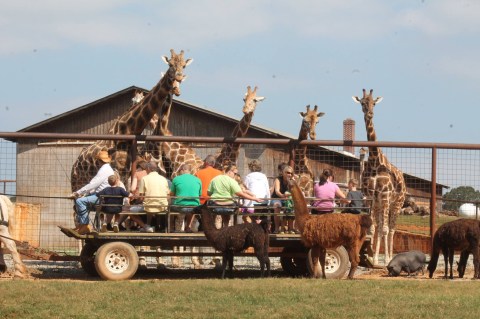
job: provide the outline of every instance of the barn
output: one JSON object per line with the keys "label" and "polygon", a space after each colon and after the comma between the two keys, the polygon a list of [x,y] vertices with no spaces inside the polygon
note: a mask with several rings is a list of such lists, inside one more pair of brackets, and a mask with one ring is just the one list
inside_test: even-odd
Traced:
{"label": "barn", "polygon": [[[65,198],[70,192],[70,176],[71,168],[82,149],[94,142],[89,140],[49,139],[16,139],[16,185],[17,203],[25,205],[25,210],[30,212],[24,216],[22,222],[28,226],[30,230],[22,239],[37,243],[42,247],[53,249],[77,248],[77,243],[64,237],[57,229],[58,225],[73,226],[72,213],[72,201]],[[131,107],[134,94],[138,91],[149,92],[142,88],[132,86],[115,93],[23,129],[18,132],[57,133],[106,134],[116,119]],[[169,128],[176,136],[213,137],[229,137],[239,120],[174,98],[170,117]],[[334,168],[336,175],[336,182],[345,183],[351,178],[359,178],[361,163],[360,158],[354,155],[355,151],[352,147],[344,149],[311,145],[308,154],[313,171],[317,174],[324,168]],[[241,147],[238,163],[240,175],[248,173],[247,163],[253,159],[259,159],[262,163],[263,171],[271,179],[275,178],[277,164],[288,161],[290,152],[289,145],[248,144]],[[296,140],[295,137],[258,126],[252,125],[246,137],[251,138],[286,139]],[[409,193],[419,196],[430,194],[430,181],[405,174]],[[203,143],[191,143],[190,145],[201,159],[217,150],[222,146]],[[344,122],[345,139],[353,139],[348,134],[352,129],[352,120]],[[143,134],[148,135],[152,134],[152,128],[146,128]],[[436,193],[441,194],[443,185],[438,185]],[[238,101],[240,119],[242,102]]]}

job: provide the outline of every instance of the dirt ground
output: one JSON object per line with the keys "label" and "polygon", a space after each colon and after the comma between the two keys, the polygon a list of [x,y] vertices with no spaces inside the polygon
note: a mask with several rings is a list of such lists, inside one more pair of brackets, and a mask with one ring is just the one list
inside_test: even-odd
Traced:
{"label": "dirt ground", "polygon": [[[30,273],[30,280],[41,280],[94,281],[101,280],[100,278],[87,275],[80,266],[78,262],[56,262],[34,261],[24,261]],[[181,269],[167,268],[157,269],[155,264],[149,264],[147,269],[140,269],[132,280],[140,280],[163,279],[171,280],[192,279],[211,279],[220,277],[220,271],[211,267],[206,267],[206,269],[197,269],[179,268]],[[362,280],[424,280],[428,279],[428,272],[425,265],[424,275],[420,272],[416,275],[409,276],[402,272],[398,277],[389,277],[386,269],[374,269],[359,267],[357,270],[354,278]],[[255,278],[259,277],[259,271],[258,266],[235,269],[235,278]],[[454,280],[470,280],[473,276],[473,265],[469,263],[463,279],[459,279],[455,266],[454,269]],[[272,267],[272,277],[285,278],[289,276],[279,267]],[[437,269],[434,274],[434,279],[443,279],[444,272],[443,263],[439,262]],[[9,269],[6,273],[0,274],[0,280],[13,280],[13,274],[11,265],[9,265]],[[7,259],[7,265],[9,264]]]}

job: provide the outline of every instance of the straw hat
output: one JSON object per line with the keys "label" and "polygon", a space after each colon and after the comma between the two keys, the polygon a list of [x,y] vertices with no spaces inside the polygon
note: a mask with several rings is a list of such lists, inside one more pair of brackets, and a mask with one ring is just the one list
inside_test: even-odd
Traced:
{"label": "straw hat", "polygon": [[111,157],[109,156],[107,151],[100,151],[97,155],[97,157],[95,158],[99,159],[105,163],[110,163],[111,161]]}

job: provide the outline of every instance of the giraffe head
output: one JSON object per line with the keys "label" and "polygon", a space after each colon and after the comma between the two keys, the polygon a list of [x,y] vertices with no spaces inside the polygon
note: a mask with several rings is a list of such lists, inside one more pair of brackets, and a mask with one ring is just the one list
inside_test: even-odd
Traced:
{"label": "giraffe head", "polygon": [[[181,95],[180,86],[180,82],[176,80],[174,80],[173,83],[172,88],[170,93],[176,95],[174,96],[179,96]],[[162,79],[165,75],[165,73],[161,72]],[[187,76],[184,76],[183,78],[183,82],[185,80]]]}
{"label": "giraffe head", "polygon": [[262,97],[256,96],[257,87],[256,86],[252,92],[250,86],[247,87],[247,92],[245,93],[244,102],[243,113],[246,114],[252,113],[254,112],[256,107],[256,103],[264,100],[265,98],[266,97]]}
{"label": "giraffe head", "polygon": [[364,113],[365,119],[370,120],[372,120],[374,113],[373,111],[376,104],[382,101],[382,97],[373,98],[373,89],[371,89],[369,94],[366,94],[366,90],[364,88],[363,91],[363,97],[360,99],[359,97],[355,96],[352,97],[355,102],[361,104],[363,113]]}
{"label": "giraffe head", "polygon": [[306,112],[300,112],[300,114],[302,118],[302,123],[299,140],[300,139],[305,139],[309,136],[311,140],[315,140],[316,138],[316,134],[315,129],[320,117],[322,117],[325,113],[321,112],[317,113],[318,106],[316,104],[313,110],[310,110],[310,105],[306,105]]}
{"label": "giraffe head", "polygon": [[183,73],[183,69],[187,66],[193,62],[193,59],[189,59],[185,60],[184,57],[184,52],[183,50],[178,54],[175,53],[173,49],[170,50],[171,54],[171,58],[170,59],[166,56],[162,57],[163,61],[169,65],[169,67],[174,69],[174,80],[180,82],[182,82],[186,77]]}
{"label": "giraffe head", "polygon": [[145,92],[136,90],[135,93],[134,97],[132,99],[132,105],[138,104],[139,103],[143,100],[144,96],[144,93]]}

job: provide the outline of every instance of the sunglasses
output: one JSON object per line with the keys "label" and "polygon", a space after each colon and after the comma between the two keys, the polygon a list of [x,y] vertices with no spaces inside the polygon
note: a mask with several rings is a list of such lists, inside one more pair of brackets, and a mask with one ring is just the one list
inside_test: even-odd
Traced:
{"label": "sunglasses", "polygon": [[286,174],[291,175],[293,175],[293,172],[286,172]]}

